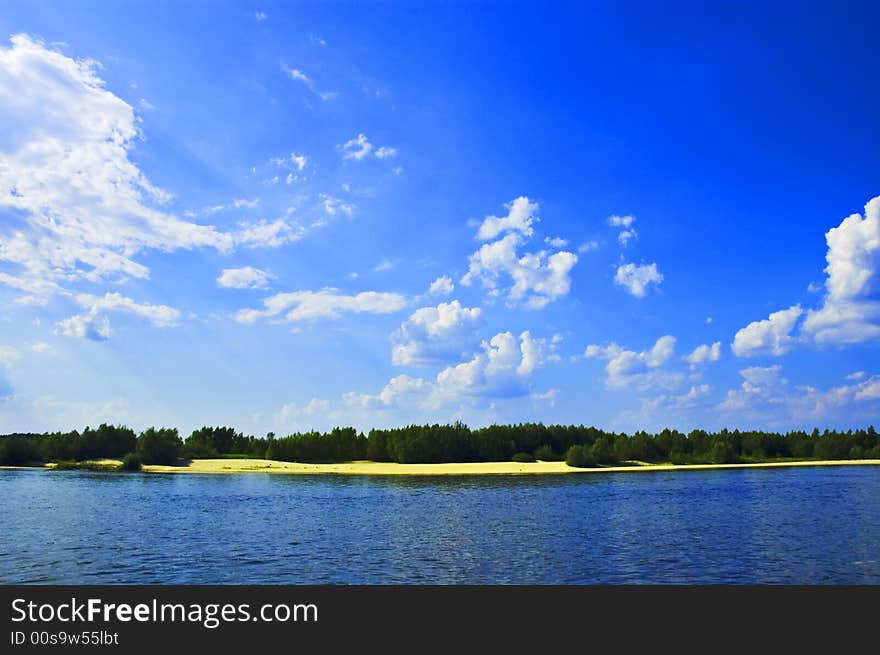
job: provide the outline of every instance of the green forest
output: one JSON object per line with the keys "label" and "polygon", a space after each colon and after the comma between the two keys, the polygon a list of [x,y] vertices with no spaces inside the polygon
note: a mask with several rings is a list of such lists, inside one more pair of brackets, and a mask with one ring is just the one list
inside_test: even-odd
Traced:
{"label": "green forest", "polygon": [[640,431],[633,434],[608,432],[592,427],[537,424],[495,425],[473,430],[463,423],[443,425],[414,425],[391,429],[371,429],[367,435],[349,427],[335,428],[327,433],[309,432],[277,437],[272,432],[261,438],[245,435],[229,427],[201,427],[182,440],[176,428],[150,428],[138,434],[128,427],[103,424],[83,431],[0,435],[0,465],[25,466],[55,463],[63,467],[100,459],[122,459],[124,469],[139,470],[142,464],[172,465],[199,458],[261,458],[294,462],[324,463],[363,460],[404,463],[420,463],[559,460],[575,467],[606,466],[635,461],[653,463],[692,464],[751,463],[792,460],[880,459],[880,438],[874,428],[842,431],[794,431],[786,433],[728,430],[713,432],[694,430],[686,434],[669,428],[655,434]]}

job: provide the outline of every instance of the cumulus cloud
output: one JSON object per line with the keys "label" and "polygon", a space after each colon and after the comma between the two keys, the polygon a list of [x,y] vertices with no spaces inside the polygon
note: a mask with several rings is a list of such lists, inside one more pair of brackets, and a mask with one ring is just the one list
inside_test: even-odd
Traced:
{"label": "cumulus cloud", "polygon": [[343,214],[349,217],[353,215],[355,208],[353,204],[326,194],[321,194],[321,204],[326,214],[330,216],[335,216],[339,214]]}
{"label": "cumulus cloud", "polygon": [[520,305],[532,309],[541,309],[550,302],[568,294],[571,285],[570,272],[578,259],[574,252],[560,251],[550,254],[543,250],[533,253],[519,253],[519,249],[534,232],[533,223],[537,221],[538,205],[522,195],[507,205],[508,213],[505,217],[487,216],[479,226],[477,239],[483,241],[496,240],[483,244],[469,259],[469,270],[460,280],[461,285],[470,286],[476,279],[488,290],[491,297],[496,297],[506,292],[508,305]]}
{"label": "cumulus cloud", "polygon": [[522,239],[518,233],[510,233],[497,241],[485,244],[469,258],[469,272],[459,281],[465,286],[469,286],[476,278],[495,295],[502,292],[501,285],[509,276],[513,283],[507,290],[507,298],[510,305],[522,304],[529,309],[541,309],[550,302],[568,294],[571,283],[570,272],[579,259],[572,252],[560,251],[548,256],[546,252],[518,254],[517,250],[522,243]]}
{"label": "cumulus cloud", "polygon": [[457,299],[447,303],[441,303],[435,307],[424,307],[417,310],[392,335],[392,363],[396,365],[416,365],[462,357],[473,340],[473,327],[478,323],[481,316],[481,308],[467,308],[462,306]]}
{"label": "cumulus cloud", "polygon": [[376,149],[375,154],[376,158],[381,159],[387,159],[395,157],[397,155],[397,151],[394,147],[383,146]]}
{"label": "cumulus cloud", "polygon": [[312,398],[304,405],[299,405],[295,403],[287,403],[282,406],[278,414],[278,423],[283,425],[289,423],[293,419],[326,415],[330,409],[330,402],[324,399]]}
{"label": "cumulus cloud", "polygon": [[296,152],[292,152],[288,155],[287,155],[270,159],[270,162],[276,166],[281,168],[290,169],[301,172],[305,169],[308,163],[308,157],[304,154],[297,154]]}
{"label": "cumulus cloud", "polygon": [[422,378],[415,378],[405,375],[399,375],[392,378],[378,394],[373,395],[350,392],[343,395],[344,402],[350,406],[357,406],[369,409],[417,406],[424,402],[426,392],[430,388],[430,384]]}
{"label": "cumulus cloud", "polygon": [[406,307],[406,300],[402,295],[395,293],[368,291],[352,295],[340,294],[337,289],[328,287],[318,291],[301,291],[278,293],[263,300],[264,309],[241,309],[235,316],[236,320],[242,323],[251,324],[261,319],[281,317],[286,322],[297,322],[339,317],[345,313],[367,313],[382,314],[393,313]]}
{"label": "cumulus cloud", "polygon": [[218,285],[225,288],[244,289],[257,289],[266,287],[268,282],[273,276],[269,273],[260,269],[249,266],[239,268],[223,269],[217,280]]}
{"label": "cumulus cloud", "polygon": [[609,225],[613,227],[630,228],[633,223],[636,220],[634,216],[629,215],[621,216],[617,215],[613,215],[608,217],[607,221]]}
{"label": "cumulus cloud", "polygon": [[669,371],[662,368],[673,356],[676,339],[669,334],[660,337],[650,349],[639,352],[628,350],[614,343],[607,345],[588,345],[583,356],[587,358],[607,359],[605,387],[610,389],[618,390],[632,388],[643,390],[654,388],[675,388],[683,381],[682,373]]}
{"label": "cumulus cloud", "polygon": [[440,276],[431,283],[428,290],[428,295],[441,296],[449,296],[454,290],[455,286],[451,278],[447,276]]}
{"label": "cumulus cloud", "polygon": [[61,335],[70,337],[100,341],[108,339],[111,333],[109,318],[105,315],[101,315],[88,312],[86,313],[72,316],[59,322],[56,326],[55,333]]}
{"label": "cumulus cloud", "polygon": [[146,248],[166,251],[207,247],[226,253],[238,244],[267,245],[255,235],[230,233],[182,219],[161,208],[171,200],[170,194],[152,184],[128,155],[141,136],[134,108],[105,88],[97,62],[73,59],[21,33],[11,38],[11,47],[0,49],[0,122],[5,126],[0,141],[0,207],[16,217],[0,229],[0,259],[20,269],[3,275],[0,282],[25,291],[34,299],[65,292],[62,285],[81,280],[97,282],[150,278],[149,268],[135,259]]}
{"label": "cumulus cloud", "polygon": [[540,220],[536,215],[539,207],[537,203],[531,202],[527,197],[521,196],[506,205],[509,211],[507,215],[503,217],[489,216],[484,219],[478,230],[477,239],[484,241],[491,240],[507,232],[516,232],[528,237],[533,234],[533,223]]}
{"label": "cumulus cloud", "polygon": [[789,351],[795,341],[791,334],[797,321],[803,312],[799,304],[787,309],[771,313],[767,319],[753,322],[736,333],[732,346],[733,353],[739,357],[748,357],[761,354],[781,355]]}
{"label": "cumulus cloud", "polygon": [[877,402],[880,398],[880,377],[873,376],[846,384],[821,389],[808,385],[795,385],[783,377],[781,365],[764,367],[750,367],[739,371],[743,381],[739,388],[728,391],[718,409],[740,419],[745,419],[752,425],[761,424],[789,429],[793,426],[808,428],[820,421],[832,419],[852,421],[871,420],[876,416]]}
{"label": "cumulus cloud", "polygon": [[372,156],[380,160],[391,159],[397,155],[397,151],[394,147],[382,146],[377,148],[369,140],[365,134],[359,133],[356,137],[349,139],[346,143],[337,146],[346,160],[364,161]]}
{"label": "cumulus cloud", "polygon": [[[804,312],[799,305],[771,314],[768,319],[751,323],[737,333],[733,346],[738,357],[761,353],[780,355],[786,353],[798,342],[841,346],[868,342],[880,338],[880,278],[878,272],[880,261],[880,195],[870,200],[865,207],[864,215],[852,214],[826,233],[826,268],[825,293],[820,308],[806,310],[797,338],[793,335],[797,321]],[[811,283],[809,291],[818,291],[817,287]]]}
{"label": "cumulus cloud", "polygon": [[546,244],[553,248],[560,249],[564,248],[568,246],[568,240],[558,237],[551,238],[547,236],[544,240]]}
{"label": "cumulus cloud", "polygon": [[0,112],[7,136],[0,141],[0,205],[22,213],[27,227],[0,235],[0,258],[22,266],[30,276],[41,278],[85,278],[95,280],[114,274],[148,278],[147,268],[131,259],[138,251],[149,247],[169,250],[205,245],[228,251],[233,245],[231,238],[212,228],[182,221],[146,203],[163,204],[170,196],[152,185],[128,157],[128,151],[139,135],[133,108],[104,88],[94,62],[73,60],[24,35],[15,35],[10,48],[0,48]]}
{"label": "cumulus cloud", "polygon": [[633,229],[622,230],[622,231],[618,233],[618,241],[621,245],[626,246],[630,240],[638,238],[637,230]]}
{"label": "cumulus cloud", "polygon": [[771,405],[780,403],[783,395],[782,390],[788,383],[781,375],[781,365],[776,365],[764,367],[755,366],[743,369],[739,372],[743,380],[740,389],[728,391],[725,399],[719,407],[725,410],[742,410],[759,404],[767,404]]}
{"label": "cumulus cloud", "polygon": [[582,243],[578,248],[578,252],[583,254],[595,251],[599,249],[600,245],[597,241],[593,240]]}
{"label": "cumulus cloud", "polygon": [[637,265],[633,263],[626,263],[618,267],[614,279],[615,283],[623,287],[632,295],[636,297],[641,298],[645,296],[648,289],[651,284],[660,285],[665,277],[658,271],[656,263],[652,263],[647,265]]}
{"label": "cumulus cloud", "polygon": [[692,370],[703,364],[719,361],[721,354],[721,342],[715,342],[711,345],[701,345],[694,349],[686,358]]}
{"label": "cumulus cloud", "polygon": [[543,339],[534,338],[525,330],[518,337],[509,332],[501,332],[481,344],[480,351],[465,361],[442,369],[433,380],[402,375],[395,376],[377,395],[350,392],[343,395],[344,402],[350,407],[374,409],[401,408],[435,412],[439,407],[471,405],[482,399],[525,397],[553,403],[560,392],[554,389],[541,393],[530,392],[532,374],[548,359],[555,345]]}
{"label": "cumulus cloud", "polygon": [[864,215],[854,214],[846,218],[836,227],[829,230],[825,235],[827,244],[825,294],[823,304],[819,309],[808,311],[802,326],[802,333],[819,344],[839,345],[861,343],[874,340],[880,337],[880,279],[877,274],[880,261],[880,195],[869,201],[866,205]]}
{"label": "cumulus cloud", "polygon": [[111,334],[110,322],[106,312],[128,313],[144,319],[154,326],[160,328],[165,328],[175,326],[180,318],[180,311],[168,306],[149,303],[139,303],[116,292],[99,297],[89,294],[76,294],[75,299],[86,311],[63,320],[56,325],[55,332],[60,335],[95,340],[107,340]]}
{"label": "cumulus cloud", "polygon": [[343,154],[344,159],[364,160],[373,150],[373,145],[362,132],[355,137],[349,140],[343,145],[339,147]]}
{"label": "cumulus cloud", "polygon": [[444,369],[437,376],[435,384],[428,402],[435,406],[474,396],[512,397],[528,394],[528,383],[535,370],[544,363],[548,345],[545,339],[534,339],[528,331],[524,331],[517,337],[509,332],[498,333],[487,342],[482,342],[482,351],[468,361]]}

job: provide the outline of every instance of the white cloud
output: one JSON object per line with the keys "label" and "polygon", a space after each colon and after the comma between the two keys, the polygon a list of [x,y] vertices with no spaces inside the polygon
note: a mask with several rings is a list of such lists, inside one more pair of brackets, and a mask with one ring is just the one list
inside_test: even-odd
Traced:
{"label": "white cloud", "polygon": [[250,266],[239,268],[223,269],[217,280],[218,285],[225,288],[244,289],[255,289],[264,288],[273,276],[267,272]]}
{"label": "white cloud", "polygon": [[294,403],[287,403],[282,406],[277,417],[277,422],[282,425],[288,424],[294,419],[306,417],[323,416],[327,414],[330,410],[330,402],[324,399],[312,398],[305,405],[301,406]]}
{"label": "white cloud", "polygon": [[239,224],[239,230],[231,234],[235,244],[249,248],[276,248],[302,239],[306,232],[305,228],[295,223],[291,223],[285,219],[277,219],[273,221],[262,219],[256,222],[243,222]]}
{"label": "white cloud", "polygon": [[89,313],[75,315],[59,322],[56,326],[55,333],[65,336],[84,339],[97,340],[105,340],[109,338],[111,334],[110,322],[107,316]]}
{"label": "white cloud", "polygon": [[579,253],[587,253],[595,251],[599,249],[600,245],[597,241],[593,240],[581,244],[577,249]]}
{"label": "white cloud", "polygon": [[662,366],[672,358],[676,341],[672,335],[664,335],[657,340],[651,349],[638,352],[625,349],[613,342],[606,346],[588,345],[584,354],[586,358],[607,359],[605,387],[609,389],[621,389],[634,388],[642,391],[651,388],[676,388],[682,381],[684,376],[680,373],[663,370]]}
{"label": "white cloud", "polygon": [[707,316],[705,323],[708,325],[713,323],[713,317],[711,316]]}
{"label": "white cloud", "polygon": [[397,150],[392,147],[383,146],[378,148],[375,152],[375,156],[379,159],[387,159],[395,157],[397,154]]}
{"label": "white cloud", "polygon": [[503,276],[509,276],[513,282],[507,293],[508,303],[514,305],[522,303],[527,308],[540,310],[550,302],[568,294],[571,282],[570,272],[578,259],[575,253],[560,251],[548,256],[546,252],[518,254],[517,250],[523,241],[519,233],[513,232],[496,241],[485,244],[470,257],[468,273],[459,281],[465,286],[469,286],[475,279],[479,279],[484,287],[499,293],[499,285]]}
{"label": "white cloud", "polygon": [[233,245],[231,237],[218,232],[215,228],[187,222],[147,205],[168,202],[170,195],[151,184],[127,155],[139,134],[133,108],[105,88],[94,62],[74,60],[24,35],[15,35],[10,48],[0,48],[0,117],[7,135],[0,144],[0,206],[21,212],[25,220],[22,229],[10,229],[0,236],[0,258],[23,267],[27,277],[39,279],[87,279],[95,281],[114,275],[148,278],[148,269],[131,258],[145,248],[171,249],[210,246],[227,252]]}
{"label": "white cloud", "polygon": [[637,265],[633,263],[628,263],[618,266],[615,276],[615,283],[626,288],[629,293],[634,296],[640,298],[645,296],[649,285],[654,284],[658,285],[663,282],[664,276],[657,269],[656,263],[652,263],[648,265]]}
{"label": "white cloud", "polygon": [[384,259],[372,269],[374,273],[375,272],[385,272],[393,270],[395,264],[388,259]]}
{"label": "white cloud", "polygon": [[781,375],[781,366],[776,365],[767,367],[750,367],[740,371],[743,381],[740,388],[729,390],[718,409],[752,425],[759,423],[768,426],[785,426],[788,430],[793,426],[808,428],[820,421],[835,420],[872,420],[876,417],[877,403],[880,398],[880,377],[875,376],[857,381],[853,384],[834,386],[823,390],[807,385],[793,385]]}
{"label": "white cloud", "polygon": [[34,342],[30,347],[32,351],[39,353],[43,353],[52,350],[51,345],[45,342]]}
{"label": "white cloud", "polygon": [[243,198],[233,199],[233,208],[243,208],[252,209],[258,207],[260,204],[260,198],[255,198],[250,200]]}
{"label": "white cloud", "polygon": [[782,395],[781,391],[789,382],[781,377],[781,365],[775,365],[766,367],[749,367],[740,371],[743,381],[740,390],[729,390],[725,399],[719,407],[724,410],[742,410],[759,404],[770,405],[779,404]]}
{"label": "white cloud", "polygon": [[507,216],[503,217],[489,216],[484,219],[477,233],[477,239],[484,241],[493,239],[506,232],[517,232],[527,237],[533,234],[532,224],[539,220],[536,214],[539,207],[537,203],[532,203],[525,195],[517,198],[506,206],[509,210]]}
{"label": "white cloud", "polygon": [[802,326],[802,333],[819,344],[852,344],[875,340],[880,336],[880,279],[877,274],[880,261],[880,195],[869,201],[865,207],[864,217],[854,214],[846,218],[836,227],[829,230],[825,235],[827,244],[825,293],[823,305],[818,309],[808,311]]}
{"label": "white cloud", "polygon": [[[397,149],[389,146],[376,147],[370,142],[365,134],[360,133],[355,137],[349,140],[344,144],[336,146],[343,153],[343,158],[349,160],[363,161],[369,158],[371,155],[376,158],[382,160],[394,158],[397,154]],[[395,174],[400,174],[402,168],[398,167],[394,169]]]}
{"label": "white cloud", "polygon": [[343,145],[339,147],[343,154],[343,159],[352,159],[360,161],[365,159],[372,151],[374,147],[362,132],[355,137],[349,140]]}
{"label": "white cloud", "polygon": [[449,296],[454,290],[455,286],[451,278],[447,276],[440,276],[431,283],[428,290],[428,295],[441,296]]}
{"label": "white cloud", "polygon": [[338,96],[338,92],[323,92],[318,89],[316,83],[307,75],[299,69],[288,67],[282,63],[281,68],[290,78],[301,83],[306,86],[308,90],[323,101],[328,101]]}
{"label": "white cloud", "polygon": [[544,339],[536,339],[527,330],[517,337],[509,332],[498,333],[487,342],[482,343],[481,350],[470,359],[459,364],[450,366],[439,372],[434,381],[402,375],[396,376],[376,395],[348,392],[342,397],[349,407],[376,409],[396,408],[421,410],[434,414],[441,406],[456,406],[460,409],[481,399],[492,398],[492,403],[499,398],[529,397],[533,399],[554,403],[559,393],[555,388],[543,393],[532,393],[529,388],[532,375],[547,359],[546,355],[555,347]]}
{"label": "white cloud", "polygon": [[557,401],[561,392],[556,388],[551,388],[545,392],[539,393],[534,393],[530,394],[530,399],[537,401],[542,401],[547,402],[550,407],[555,407]]}
{"label": "white cloud", "polygon": [[257,11],[255,14],[255,19],[259,22],[261,22],[267,20],[268,16],[267,14],[261,11]]}
{"label": "white cloud", "polygon": [[694,349],[686,358],[692,369],[696,368],[702,364],[719,361],[721,354],[721,342],[715,342],[711,345],[701,345]]}
{"label": "white cloud", "polygon": [[338,214],[344,214],[349,217],[352,216],[355,208],[353,204],[347,202],[335,197],[324,194],[320,195],[322,199],[321,203],[324,209],[325,213],[331,216],[335,216]]}
{"label": "white cloud", "polygon": [[846,379],[852,381],[862,380],[866,377],[866,373],[863,371],[856,371],[846,376]]}
{"label": "white cloud", "polygon": [[615,227],[630,228],[632,224],[636,220],[634,216],[629,215],[621,216],[617,215],[613,215],[608,217],[607,221],[610,226]]}
{"label": "white cloud", "polygon": [[464,308],[457,299],[447,303],[441,303],[435,307],[424,307],[417,310],[408,318],[392,336],[392,363],[396,365],[416,365],[462,357],[473,339],[472,328],[478,323],[481,316],[481,308]]}
{"label": "white cloud", "polygon": [[482,351],[468,361],[446,368],[439,373],[428,401],[432,407],[458,401],[464,398],[481,396],[512,397],[529,394],[528,384],[532,374],[545,360],[544,356],[548,346],[546,340],[532,338],[529,331],[523,331],[518,338],[509,332],[498,333],[487,342],[483,342]]}
{"label": "white cloud", "polygon": [[69,295],[60,284],[86,280],[98,283],[110,280],[117,282],[130,278],[148,279],[151,271],[135,257],[147,248],[166,252],[208,246],[226,254],[238,244],[267,245],[244,234],[225,233],[212,226],[185,221],[160,208],[172,199],[169,193],[153,185],[128,155],[140,136],[138,119],[132,107],[104,87],[96,62],[73,59],[25,35],[15,35],[10,48],[0,48],[0,123],[5,127],[0,142],[0,209],[11,210],[20,220],[0,227],[0,259],[20,268],[2,276],[0,282],[25,291],[32,297],[28,301],[43,302],[51,294]]}
{"label": "white cloud", "polygon": [[799,304],[785,310],[781,310],[770,314],[768,319],[753,322],[736,333],[732,346],[732,350],[737,357],[748,357],[760,354],[770,354],[778,356],[786,353],[791,348],[795,341],[791,334],[798,319],[803,312]]}
{"label": "white cloud", "polygon": [[638,237],[637,231],[634,229],[627,229],[619,232],[618,236],[618,240],[621,245],[626,246],[630,240],[635,239]]}
{"label": "white cloud", "polygon": [[181,315],[179,310],[168,306],[149,303],[139,303],[114,291],[101,297],[88,294],[78,294],[74,297],[77,303],[86,308],[85,312],[60,321],[56,326],[56,333],[61,335],[96,340],[105,340],[109,338],[111,331],[109,318],[102,312],[118,312],[132,314],[147,320],[155,327],[166,328],[176,325]]}
{"label": "white cloud", "polygon": [[373,395],[350,392],[343,395],[344,402],[350,406],[359,406],[365,408],[387,408],[416,406],[422,403],[430,386],[424,379],[411,377],[406,375],[399,375],[392,378],[379,394]]}
{"label": "white cloud", "polygon": [[283,321],[291,322],[309,321],[326,318],[337,318],[344,313],[363,313],[386,314],[402,310],[406,305],[406,300],[401,294],[371,291],[350,295],[340,294],[336,288],[326,288],[319,291],[298,291],[275,294],[263,300],[264,310],[242,309],[235,316],[236,320],[243,323],[251,324],[260,319],[277,317],[284,313]]}
{"label": "white cloud", "polygon": [[550,247],[560,249],[564,248],[568,246],[568,241],[562,238],[557,237],[551,238],[546,236],[544,240]]}
{"label": "white cloud", "polygon": [[306,167],[308,163],[308,159],[307,155],[291,152],[289,155],[271,158],[269,162],[280,168],[296,170],[298,172],[302,172]]}

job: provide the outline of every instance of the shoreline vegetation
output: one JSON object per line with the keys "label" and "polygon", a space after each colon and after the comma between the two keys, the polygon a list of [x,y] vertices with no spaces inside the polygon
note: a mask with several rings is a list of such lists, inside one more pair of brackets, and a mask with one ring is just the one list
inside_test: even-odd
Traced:
{"label": "shoreline vegetation", "polygon": [[150,428],[137,435],[130,427],[107,425],[69,432],[0,435],[0,468],[30,466],[55,470],[140,471],[151,473],[244,473],[253,472],[299,474],[413,475],[549,474],[583,472],[651,471],[856,464],[880,464],[880,435],[872,428],[844,431],[794,431],[786,433],[728,430],[711,433],[700,429],[687,433],[666,429],[653,435],[642,431],[632,434],[608,432],[592,427],[533,424],[497,425],[472,430],[461,422],[448,425],[417,425],[360,433],[353,428],[335,428],[328,433],[310,432],[277,437],[272,432],[261,438],[244,435],[229,427],[201,427],[183,441],[175,428]]}

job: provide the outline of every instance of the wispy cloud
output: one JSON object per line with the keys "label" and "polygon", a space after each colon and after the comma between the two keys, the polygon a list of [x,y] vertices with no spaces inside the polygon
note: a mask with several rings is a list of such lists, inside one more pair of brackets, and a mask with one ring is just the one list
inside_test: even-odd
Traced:
{"label": "wispy cloud", "polygon": [[313,79],[299,69],[289,67],[282,63],[281,67],[290,79],[297,81],[305,85],[308,90],[323,101],[327,101],[337,97],[339,94],[335,91],[320,91],[317,87]]}

